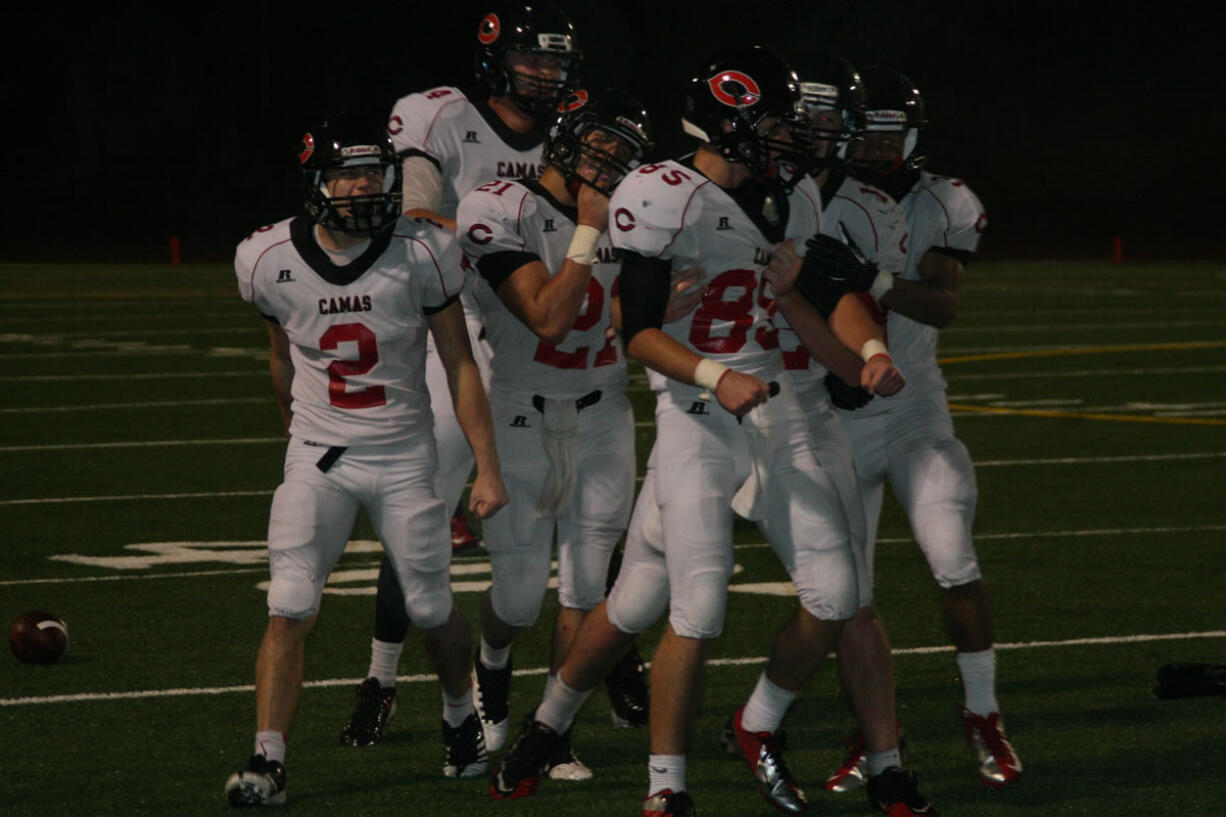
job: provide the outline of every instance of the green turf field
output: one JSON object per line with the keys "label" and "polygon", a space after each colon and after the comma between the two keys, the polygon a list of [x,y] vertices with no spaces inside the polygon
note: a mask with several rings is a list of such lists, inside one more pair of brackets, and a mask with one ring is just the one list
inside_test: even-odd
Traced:
{"label": "green turf field", "polygon": [[[998,792],[979,784],[955,716],[962,697],[952,654],[946,649],[933,585],[896,506],[888,496],[877,560],[877,599],[893,641],[900,711],[909,739],[908,762],[944,815],[1226,815],[1226,698],[1158,702],[1149,691],[1156,667],[1174,659],[1226,663],[1226,272],[1221,264],[982,263],[969,268],[957,323],[942,334],[942,351],[958,431],[978,463],[978,548],[996,606],[1000,699],[1026,774],[1014,788]],[[0,815],[189,815],[225,813],[222,782],[250,753],[254,721],[253,662],[263,626],[267,505],[282,469],[280,422],[266,374],[266,336],[260,318],[236,296],[232,273],[223,267],[10,266],[0,272],[0,616],[6,623],[28,608],[48,609],[68,620],[73,644],[61,664],[43,668],[0,657]],[[399,710],[380,746],[359,750],[341,747],[337,738],[368,660],[377,553],[362,522],[329,587],[307,657],[308,683],[289,746],[289,813],[297,815],[635,815],[646,786],[646,733],[612,731],[603,694],[594,695],[577,723],[575,744],[597,779],[580,785],[545,781],[533,799],[496,804],[483,781],[441,778],[440,700],[415,639],[405,648]],[[716,746],[721,724],[750,691],[771,635],[796,602],[782,594],[733,592],[725,636],[717,643],[689,766],[690,787],[703,817],[772,813],[754,793],[747,771]],[[819,784],[837,763],[850,722],[828,665],[788,717],[789,761],[818,815],[868,815],[862,794],[826,795]],[[513,718],[536,702],[548,650],[542,631],[517,643]],[[755,529],[739,528],[736,584],[769,584],[785,580]],[[471,617],[487,570],[480,555],[457,560],[457,599]],[[652,437],[650,401],[640,372],[633,381],[643,463]]]}

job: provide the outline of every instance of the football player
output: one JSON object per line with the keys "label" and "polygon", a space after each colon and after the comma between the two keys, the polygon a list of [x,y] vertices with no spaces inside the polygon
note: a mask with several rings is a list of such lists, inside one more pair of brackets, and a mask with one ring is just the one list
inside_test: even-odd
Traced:
{"label": "football player", "polygon": [[[542,144],[561,100],[577,85],[582,58],[569,17],[551,2],[517,3],[496,1],[476,26],[476,89],[442,86],[403,97],[395,103],[387,128],[403,163],[403,208],[409,216],[429,218],[454,230],[456,210],[463,195],[488,180],[534,179],[542,172]],[[390,562],[384,560],[379,575],[370,662],[366,679],[358,686],[356,707],[341,731],[341,742],[355,747],[377,743],[395,709],[397,665],[409,623],[404,613],[402,595]],[[457,423],[439,357],[428,344],[426,372],[438,444],[443,497],[450,509],[458,505],[472,468],[473,456]],[[645,685],[634,669],[635,652],[627,656],[626,670],[610,681],[609,694],[616,710],[633,719],[645,710]],[[460,295],[475,357],[488,385],[488,351],[480,311],[469,284]],[[457,549],[476,543],[460,513],[452,518],[452,543]],[[487,650],[484,665],[509,681],[510,667]]]}
{"label": "football player", "polygon": [[269,520],[269,620],[256,662],[257,728],[254,753],[245,769],[229,777],[225,789],[231,806],[271,805],[285,802],[285,739],[301,692],[305,640],[316,619],[325,582],[346,545],[359,509],[364,507],[405,592],[405,614],[420,628],[444,693],[445,776],[465,777],[483,773],[488,762],[480,723],[471,703],[468,623],[452,599],[449,581],[450,550],[446,506],[435,488],[438,465],[422,362],[427,331],[434,336],[461,425],[478,461],[470,508],[486,518],[507,502],[488,407],[457,300],[463,279],[453,235],[428,221],[400,218],[400,163],[386,134],[350,117],[338,117],[303,135],[299,148],[300,179],[308,214],[259,229],[238,246],[235,262],[239,293],[268,320],[273,388],[289,435],[283,482],[274,493]]}
{"label": "football player", "polygon": [[[876,270],[865,280],[878,287],[887,286],[893,275],[902,273],[907,241],[906,223],[901,209],[888,194],[849,175],[850,150],[857,141],[866,106],[863,82],[855,68],[845,58],[818,54],[806,61],[800,89],[815,129],[814,177],[823,198],[822,234],[851,243]],[[853,706],[864,726],[850,738],[846,760],[824,785],[837,793],[858,788],[872,780],[869,798],[876,803],[902,802],[909,812],[896,807],[898,813],[923,813],[924,802],[907,794],[915,788],[901,771],[891,655],[885,628],[872,605],[864,605],[842,631],[838,646],[840,676],[844,690],[855,699]],[[836,481],[854,538],[862,544],[866,536],[865,516],[850,443],[831,404],[855,409],[872,397],[832,371],[828,372],[801,347],[787,324],[779,326],[785,360],[814,441],[816,456]],[[784,245],[772,260],[773,266],[802,263],[791,246]],[[834,349],[835,360],[848,354]]]}
{"label": "football player", "polygon": [[[801,152],[807,130],[795,77],[780,57],[753,47],[708,62],[689,85],[683,127],[701,143],[690,158],[641,166],[619,186],[610,203],[612,244],[623,253],[620,294],[626,349],[648,365],[657,400],[657,438],[631,521],[622,571],[608,599],[587,616],[554,684],[536,714],[501,760],[491,783],[495,796],[522,797],[534,790],[542,761],[623,645],[669,610],[669,623],[653,659],[649,788],[641,813],[649,816],[694,814],[685,782],[686,755],[707,644],[722,631],[731,568],[733,511],[757,522],[791,575],[802,606],[778,636],[776,656],[767,670],[774,707],[743,707],[734,717],[736,736],[764,797],[778,808],[793,812],[805,809],[805,797],[789,773],[775,734],[787,704],[809,679],[869,589],[858,582],[863,573],[834,484],[815,459],[780,353],[771,316],[778,305],[805,339],[830,333],[818,311],[781,282],[772,294],[763,284],[772,250],[785,239],[803,242],[818,232],[820,213],[818,190],[788,158]],[[892,394],[903,382],[882,348],[880,331],[854,296],[837,305],[849,312],[843,341],[868,352],[858,383],[871,391]],[[673,274],[701,269],[702,305],[679,321],[663,322]]]}
{"label": "football player", "polygon": [[905,212],[910,239],[904,271],[872,292],[885,319],[891,348],[910,386],[898,401],[872,401],[858,410],[842,412],[845,427],[851,439],[868,521],[870,565],[886,479],[906,511],[915,537],[940,589],[948,632],[955,647],[964,690],[963,728],[977,759],[980,777],[991,786],[1004,786],[1019,778],[1023,766],[1006,736],[995,691],[995,660],[988,594],[971,536],[978,494],[973,465],[965,446],[956,438],[946,399],[946,384],[936,360],[937,331],[954,321],[963,271],[976,249],[988,221],[981,202],[963,181],[927,172],[922,134],[927,121],[922,95],[909,78],[895,70],[875,67],[862,73],[869,93],[865,138],[857,154],[857,174],[896,198]]}
{"label": "football player", "polygon": [[[458,238],[465,256],[482,276],[475,289],[492,347],[491,402],[510,506],[483,528],[494,581],[482,600],[482,658],[476,662],[479,706],[489,745],[502,746],[508,730],[511,643],[516,634],[536,622],[547,587],[556,532],[559,610],[555,621],[549,688],[586,613],[604,599],[610,556],[629,519],[635,479],[633,412],[625,393],[628,368],[612,327],[619,268],[607,235],[608,197],[625,174],[641,163],[650,146],[650,125],[641,105],[627,94],[610,89],[600,91],[579,90],[567,98],[544,146],[545,170],[538,181],[489,180],[462,198],[457,216]],[[592,773],[573,753],[568,732],[557,744],[547,765],[552,779],[587,779]],[[484,667],[484,654],[491,653],[505,668],[501,673]]]}

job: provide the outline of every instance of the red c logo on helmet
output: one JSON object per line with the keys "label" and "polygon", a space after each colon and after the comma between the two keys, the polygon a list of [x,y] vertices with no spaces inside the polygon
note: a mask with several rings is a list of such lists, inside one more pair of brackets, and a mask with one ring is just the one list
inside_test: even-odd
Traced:
{"label": "red c logo on helmet", "polygon": [[501,27],[500,20],[497,14],[491,12],[484,17],[479,24],[477,37],[480,43],[484,45],[489,45],[496,41],[499,37],[501,32]]}
{"label": "red c logo on helmet", "polygon": [[[468,230],[468,237],[473,243],[480,244],[489,244],[492,240],[492,228],[480,223],[476,223]],[[478,237],[478,231],[484,234]]]}
{"label": "red c logo on helmet", "polygon": [[580,89],[573,92],[569,95],[559,104],[558,109],[559,113],[565,113],[574,111],[579,109],[586,105],[589,100],[589,95],[586,90]]}
{"label": "red c logo on helmet", "polygon": [[307,162],[314,152],[315,148],[314,136],[310,133],[306,133],[302,138],[300,146],[300,152],[298,158],[300,164]]}
{"label": "red c logo on helmet", "polygon": [[734,70],[720,72],[708,79],[708,84],[712,94],[721,103],[731,107],[737,107],[756,104],[761,99],[761,90],[756,81],[742,72]]}
{"label": "red c logo on helmet", "polygon": [[624,232],[632,230],[636,225],[636,221],[632,213],[627,208],[618,208],[614,214],[614,222],[618,229]]}

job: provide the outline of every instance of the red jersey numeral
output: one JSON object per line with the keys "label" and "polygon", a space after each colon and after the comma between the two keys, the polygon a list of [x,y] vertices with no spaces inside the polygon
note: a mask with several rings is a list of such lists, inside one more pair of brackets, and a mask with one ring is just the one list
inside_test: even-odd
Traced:
{"label": "red jersey numeral", "polygon": [[[765,293],[758,291],[758,280],[754,271],[749,269],[736,269],[726,271],[715,277],[708,285],[701,304],[692,317],[689,341],[699,351],[714,354],[732,354],[743,349],[748,339],[748,332],[754,321],[752,311],[755,301],[770,315],[775,307],[774,301],[765,297]],[[777,331],[768,325],[759,328],[753,339],[764,349],[776,348],[778,344]],[[716,321],[728,323],[727,335],[712,336],[713,325]],[[734,297],[728,299],[729,290]]]}
{"label": "red jersey numeral", "polygon": [[[571,351],[564,351],[554,344],[541,340],[538,344],[533,361],[559,369],[587,369],[590,345],[583,345]],[[589,279],[587,291],[586,305],[572,325],[572,331],[587,331],[596,325],[603,313],[605,298],[604,289],[596,279]],[[611,338],[597,354],[593,366],[606,365],[616,360],[616,350],[613,348],[613,360],[606,360],[607,356],[606,350],[612,342]]]}
{"label": "red jersey numeral", "polygon": [[370,386],[347,392],[346,378],[367,374],[379,361],[376,336],[367,326],[357,323],[332,325],[320,338],[319,346],[322,351],[335,350],[342,342],[357,342],[358,358],[353,360],[337,360],[328,365],[330,402],[336,407],[346,409],[368,408],[387,404],[384,386]]}
{"label": "red jersey numeral", "polygon": [[478,191],[487,192],[492,195],[501,196],[512,187],[513,182],[490,181],[476,188]]}

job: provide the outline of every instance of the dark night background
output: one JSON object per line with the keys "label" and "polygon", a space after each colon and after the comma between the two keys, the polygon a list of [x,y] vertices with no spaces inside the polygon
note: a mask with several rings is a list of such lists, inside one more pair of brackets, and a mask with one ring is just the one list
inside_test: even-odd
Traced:
{"label": "dark night background", "polygon": [[[682,86],[698,62],[727,45],[760,42],[796,60],[812,49],[843,54],[859,65],[889,63],[911,75],[925,95],[932,124],[927,132],[931,170],[963,177],[985,203],[991,224],[982,249],[990,257],[1110,257],[1111,236],[1121,234],[1128,257],[1224,257],[1226,240],[1220,228],[1224,186],[1221,28],[1214,21],[1218,4],[1206,2],[941,2],[893,0],[783,2],[563,0],[577,27],[589,84],[617,82],[639,95],[653,115],[662,152],[675,154],[688,147],[678,123]],[[299,211],[289,148],[312,118],[338,106],[384,119],[396,98],[414,90],[470,81],[475,28],[485,5],[473,0],[320,4],[256,0],[245,4],[135,4],[73,12],[52,4],[5,13],[3,75],[7,138],[5,216],[0,222],[0,261],[165,261],[169,236],[180,236],[184,262],[228,262],[236,242],[256,227]]]}

